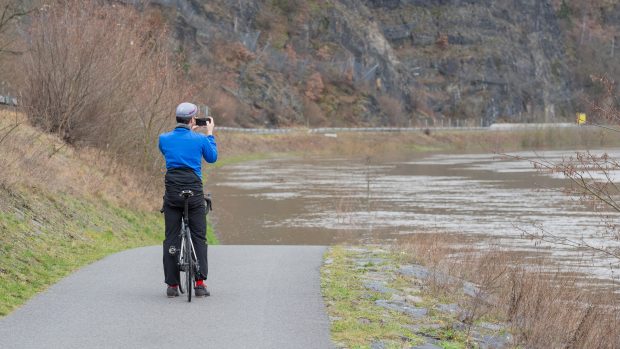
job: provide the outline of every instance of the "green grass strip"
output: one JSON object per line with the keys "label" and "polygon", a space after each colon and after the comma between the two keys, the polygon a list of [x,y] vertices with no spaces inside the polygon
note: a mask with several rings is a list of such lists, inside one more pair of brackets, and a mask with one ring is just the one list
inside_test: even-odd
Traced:
{"label": "green grass strip", "polygon": [[[159,212],[142,212],[116,206],[102,200],[78,199],[69,195],[48,194],[43,192],[13,191],[0,191],[0,273],[0,316],[5,316],[32,297],[69,274],[84,266],[111,254],[131,248],[161,244],[164,237],[164,218]],[[209,225],[207,240],[209,244],[219,244],[211,225]]]}

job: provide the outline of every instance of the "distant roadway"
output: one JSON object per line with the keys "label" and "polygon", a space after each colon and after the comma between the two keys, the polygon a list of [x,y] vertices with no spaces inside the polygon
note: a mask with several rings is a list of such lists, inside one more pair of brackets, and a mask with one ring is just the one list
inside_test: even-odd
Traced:
{"label": "distant roadway", "polygon": [[210,273],[208,283],[212,296],[187,302],[186,297],[166,298],[162,267],[162,247],[155,246],[121,252],[86,267],[64,279],[0,321],[0,348],[275,348],[331,348],[328,319],[320,292],[320,268],[325,247],[295,246],[209,246]]}
{"label": "distant roadway", "polygon": [[333,128],[329,127],[323,128],[256,128],[218,127],[218,131],[254,134],[280,134],[303,133],[328,134],[347,133],[403,133],[420,132],[428,130],[434,132],[451,131],[490,131],[513,130],[551,128],[588,128],[594,126],[586,125],[580,126],[574,123],[496,123],[489,126],[445,126],[447,127],[439,126],[399,127],[351,127]]}

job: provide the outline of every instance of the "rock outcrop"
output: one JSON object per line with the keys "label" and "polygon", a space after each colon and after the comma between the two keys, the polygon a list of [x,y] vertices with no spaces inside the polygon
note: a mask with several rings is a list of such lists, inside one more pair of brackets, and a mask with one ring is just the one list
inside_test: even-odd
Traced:
{"label": "rock outcrop", "polygon": [[[206,67],[208,79],[243,107],[225,121],[229,124],[271,126],[306,124],[313,126],[334,125],[401,125],[463,123],[488,125],[498,120],[523,121],[555,121],[573,114],[575,86],[566,52],[565,38],[557,12],[549,0],[337,0],[211,1],[185,0],[152,0],[152,4],[159,7],[173,22],[179,45],[184,48],[191,66]],[[307,82],[311,75],[325,85],[318,97]],[[605,21],[616,23],[620,6],[605,12]]]}

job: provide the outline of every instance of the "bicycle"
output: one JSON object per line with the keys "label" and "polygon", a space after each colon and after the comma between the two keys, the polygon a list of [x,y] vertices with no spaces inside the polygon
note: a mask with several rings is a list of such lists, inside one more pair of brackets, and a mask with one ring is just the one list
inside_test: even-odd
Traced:
{"label": "bicycle", "polygon": [[[188,302],[191,302],[194,277],[200,273],[200,266],[198,262],[189,226],[188,207],[188,200],[195,194],[190,190],[183,190],[179,195],[184,198],[184,211],[181,224],[180,235],[181,242],[177,260],[179,270],[185,274],[185,285],[187,293],[187,298]],[[205,214],[212,210],[212,203],[209,193],[205,198]],[[185,293],[181,282],[179,285],[179,291],[183,294]]]}

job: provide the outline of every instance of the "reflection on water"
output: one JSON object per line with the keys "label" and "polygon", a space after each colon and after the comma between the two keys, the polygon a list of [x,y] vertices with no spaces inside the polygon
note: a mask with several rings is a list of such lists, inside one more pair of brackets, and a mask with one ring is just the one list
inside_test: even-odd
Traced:
{"label": "reflection on water", "polygon": [[[537,226],[552,233],[568,237],[583,238],[596,245],[606,244],[599,234],[604,227],[600,214],[617,215],[611,212],[594,213],[586,210],[576,199],[565,195],[559,190],[565,182],[557,176],[538,173],[528,161],[502,158],[492,154],[445,155],[441,154],[395,162],[369,162],[341,159],[291,160],[276,160],[256,161],[222,168],[209,181],[215,185],[210,189],[216,198],[216,229],[224,243],[269,244],[328,244],[340,242],[362,242],[374,240],[397,240],[403,236],[422,231],[435,231],[496,236],[494,242],[518,250],[541,249],[529,241],[521,238],[524,230],[533,232]],[[564,248],[545,246],[548,252],[563,260],[564,264],[582,260],[577,251]],[[525,157],[543,157],[548,160],[557,161],[571,154],[567,152],[546,152],[537,154],[525,153],[514,154]],[[587,269],[600,275],[608,275],[609,261],[594,259]]]}

